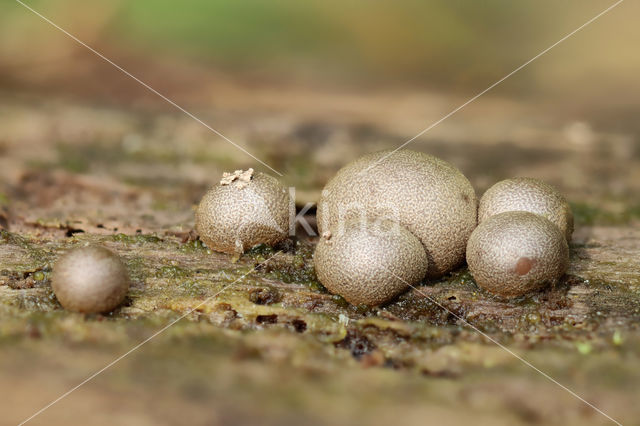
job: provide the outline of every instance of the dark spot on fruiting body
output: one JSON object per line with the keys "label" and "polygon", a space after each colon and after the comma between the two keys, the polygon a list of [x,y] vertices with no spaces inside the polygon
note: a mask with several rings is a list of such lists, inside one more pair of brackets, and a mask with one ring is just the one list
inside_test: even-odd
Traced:
{"label": "dark spot on fruiting body", "polygon": [[470,200],[469,196],[466,194],[465,193],[461,194],[461,196],[462,200],[466,203],[468,203]]}
{"label": "dark spot on fruiting body", "polygon": [[520,258],[519,258],[516,264],[515,270],[517,274],[521,276],[526,274],[531,270],[535,263],[535,260],[527,257],[522,257]]}

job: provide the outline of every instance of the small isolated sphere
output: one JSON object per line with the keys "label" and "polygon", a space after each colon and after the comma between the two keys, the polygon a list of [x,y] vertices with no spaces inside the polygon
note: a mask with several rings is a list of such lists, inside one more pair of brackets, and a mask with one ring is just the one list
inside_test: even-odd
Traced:
{"label": "small isolated sphere", "polygon": [[261,173],[254,173],[253,168],[246,171],[237,170],[233,173],[225,173],[220,183],[209,190],[202,199],[196,211],[196,229],[202,241],[212,250],[232,254],[241,254],[246,250],[258,244],[274,245],[288,237],[290,216],[295,213],[295,207],[287,189],[274,177]]}
{"label": "small isolated sphere", "polygon": [[346,223],[339,233],[334,235],[326,231],[318,243],[314,256],[314,263],[317,276],[321,283],[331,292],[340,295],[353,304],[378,305],[390,300],[408,288],[420,282],[427,272],[428,264],[427,256],[421,243],[412,233],[396,223],[389,221],[369,221],[351,220]]}
{"label": "small isolated sphere", "polygon": [[466,244],[471,233],[477,224],[477,197],[471,184],[459,170],[447,162],[426,154],[409,150],[383,151],[366,155],[343,167],[325,186],[317,209],[318,226],[321,233],[327,230],[334,232],[348,220],[357,217],[371,219],[384,218],[397,222],[417,237],[423,245],[429,260],[428,277],[437,277],[449,272],[464,262]]}
{"label": "small isolated sphere", "polygon": [[52,288],[58,300],[64,308],[70,311],[85,313],[104,313],[112,311],[122,303],[130,286],[130,282],[127,269],[118,256],[106,248],[99,246],[86,246],[69,251],[58,260],[53,269]]}
{"label": "small isolated sphere", "polygon": [[556,283],[567,270],[569,263],[569,249],[566,239],[558,227],[542,216],[527,212],[516,211],[497,214],[487,219],[478,226],[469,239],[467,250],[467,261],[470,271],[478,286],[494,294],[505,297],[516,297],[542,288],[547,285]]}
{"label": "small isolated sphere", "polygon": [[520,177],[500,181],[487,190],[480,200],[478,215],[479,223],[494,215],[508,211],[525,211],[542,215],[559,227],[569,242],[573,232],[573,214],[568,202],[557,189],[537,179]]}

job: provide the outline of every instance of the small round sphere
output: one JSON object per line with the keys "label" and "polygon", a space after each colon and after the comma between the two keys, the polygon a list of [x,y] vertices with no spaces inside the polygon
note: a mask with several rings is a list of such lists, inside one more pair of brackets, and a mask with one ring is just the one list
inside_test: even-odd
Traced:
{"label": "small round sphere", "polygon": [[494,215],[508,211],[525,211],[542,215],[558,226],[569,242],[573,231],[573,214],[567,201],[557,189],[537,179],[521,177],[503,180],[497,183],[487,190],[480,200],[478,214],[479,223]]}
{"label": "small round sphere", "polygon": [[497,214],[480,223],[469,239],[467,250],[467,262],[471,273],[478,286],[494,294],[505,297],[516,297],[557,282],[567,269],[569,264],[569,249],[566,239],[558,227],[542,216],[527,212],[516,211]]}
{"label": "small round sphere", "polygon": [[459,170],[447,162],[423,153],[407,150],[383,151],[366,155],[343,167],[325,186],[317,209],[318,225],[321,233],[326,230],[333,232],[347,220],[358,217],[371,219],[384,218],[397,222],[416,236],[422,243],[429,260],[428,277],[437,277],[452,270],[463,263],[467,239],[477,224],[477,198],[471,184]]}
{"label": "small round sphere", "polygon": [[52,287],[57,299],[64,308],[70,311],[85,313],[104,313],[112,311],[122,303],[130,286],[130,282],[127,269],[118,256],[109,250],[100,246],[86,246],[69,251],[58,260],[53,268]]}
{"label": "small round sphere", "polygon": [[426,274],[428,267],[428,260],[422,244],[412,233],[396,223],[389,221],[366,221],[352,220],[347,222],[337,235],[333,235],[327,230],[318,243],[314,256],[314,263],[317,276],[320,281],[329,291],[340,295],[353,304],[379,305],[390,300],[412,285],[417,284]]}
{"label": "small round sphere", "polygon": [[239,254],[258,244],[274,245],[288,237],[290,216],[295,213],[295,207],[287,189],[274,177],[261,173],[254,173],[252,168],[246,171],[239,170],[233,173],[225,173],[220,183],[209,190],[202,199],[196,211],[196,229],[202,241],[212,250],[232,254]]}

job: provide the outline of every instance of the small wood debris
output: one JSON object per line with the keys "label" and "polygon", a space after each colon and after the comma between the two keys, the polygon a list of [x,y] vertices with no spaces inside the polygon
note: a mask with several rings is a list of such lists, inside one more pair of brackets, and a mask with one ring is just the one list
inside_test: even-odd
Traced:
{"label": "small wood debris", "polygon": [[240,170],[236,170],[232,173],[227,172],[223,173],[223,176],[220,182],[221,185],[229,185],[236,181],[235,186],[240,189],[242,189],[246,187],[253,177],[254,172],[254,168],[250,168],[246,171]]}

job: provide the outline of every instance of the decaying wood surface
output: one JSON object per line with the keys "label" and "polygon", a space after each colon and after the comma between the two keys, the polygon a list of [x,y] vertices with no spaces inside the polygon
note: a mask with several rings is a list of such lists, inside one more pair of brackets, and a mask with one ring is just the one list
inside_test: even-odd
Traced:
{"label": "decaying wood surface", "polygon": [[[146,114],[55,100],[42,104],[20,97],[2,101],[0,125],[0,388],[3,421],[16,424],[182,315],[186,317],[34,420],[34,424],[64,424],[86,417],[93,424],[135,423],[140,424],[390,424],[402,419],[404,424],[607,424],[611,421],[512,355],[520,356],[623,424],[634,424],[640,416],[637,402],[640,379],[640,210],[640,158],[634,139],[629,135],[591,130],[582,123],[532,116],[534,109],[494,98],[485,100],[486,116],[468,118],[461,132],[455,121],[410,148],[431,152],[461,167],[481,194],[493,182],[516,174],[541,178],[563,189],[574,206],[578,227],[571,246],[571,269],[557,287],[513,301],[499,300],[478,289],[465,267],[436,282],[426,282],[382,308],[355,307],[328,293],[316,280],[311,263],[315,239],[302,234],[275,249],[256,248],[236,262],[201,245],[193,230],[193,206],[209,185],[219,180],[222,171],[256,165],[181,115],[165,112]],[[344,162],[370,150],[397,147],[405,137],[383,113],[404,100],[380,95],[372,103],[364,99],[332,99],[348,111],[336,118],[294,95],[261,97],[255,109],[237,100],[235,115],[207,109],[205,115],[222,120],[232,134],[246,140],[251,151],[285,173],[284,182],[297,187],[298,205],[315,200],[323,184]],[[65,249],[89,242],[100,243],[122,255],[135,282],[124,306],[109,315],[84,316],[63,311],[52,294],[49,279],[53,262]],[[404,118],[404,125],[429,121],[419,111]],[[282,119],[284,112],[295,109],[296,113]],[[298,99],[294,107],[282,99]],[[271,123],[265,131],[255,123]]]}

